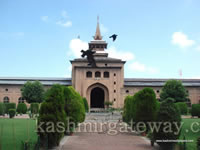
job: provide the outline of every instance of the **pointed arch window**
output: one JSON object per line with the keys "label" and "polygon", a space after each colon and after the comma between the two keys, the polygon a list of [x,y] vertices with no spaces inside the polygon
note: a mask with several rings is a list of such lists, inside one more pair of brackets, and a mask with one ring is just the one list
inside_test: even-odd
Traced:
{"label": "pointed arch window", "polygon": [[96,73],[95,71],[95,76],[96,78],[100,78],[101,76],[101,72],[97,71]]}
{"label": "pointed arch window", "polygon": [[86,73],[86,77],[88,78],[92,78],[92,73],[93,72],[89,71],[87,72]]}
{"label": "pointed arch window", "polygon": [[3,102],[5,103],[9,103],[9,97],[5,96],[7,97],[4,97]]}
{"label": "pointed arch window", "polygon": [[20,97],[19,96],[18,103],[24,103],[24,98]]}

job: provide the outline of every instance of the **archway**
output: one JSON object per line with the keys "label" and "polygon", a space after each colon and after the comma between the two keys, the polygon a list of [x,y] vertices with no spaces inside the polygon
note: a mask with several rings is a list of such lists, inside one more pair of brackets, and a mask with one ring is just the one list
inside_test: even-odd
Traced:
{"label": "archway", "polygon": [[105,95],[104,90],[98,87],[96,87],[92,89],[90,96],[90,101],[91,99],[90,104],[91,108],[104,108]]}

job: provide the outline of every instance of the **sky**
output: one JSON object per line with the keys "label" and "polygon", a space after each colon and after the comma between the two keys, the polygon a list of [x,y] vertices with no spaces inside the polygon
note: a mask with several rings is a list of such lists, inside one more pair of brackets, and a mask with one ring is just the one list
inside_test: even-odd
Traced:
{"label": "sky", "polygon": [[[71,77],[71,62],[69,61],[81,56],[80,50],[88,48],[88,43],[92,40],[96,30],[97,20],[97,16],[99,16],[100,28],[103,38],[108,44],[107,51],[110,57],[115,57],[126,61],[124,75],[127,78],[200,78],[200,1],[198,0],[0,0],[0,77]],[[108,37],[114,33],[118,35],[118,39],[114,42]]]}

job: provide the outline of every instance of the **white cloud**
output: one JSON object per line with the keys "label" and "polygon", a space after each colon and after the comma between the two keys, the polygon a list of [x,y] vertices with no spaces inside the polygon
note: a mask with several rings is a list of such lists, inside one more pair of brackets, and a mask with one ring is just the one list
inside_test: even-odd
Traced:
{"label": "white cloud", "polygon": [[41,16],[40,18],[43,22],[47,22],[48,20],[48,16]]}
{"label": "white cloud", "polygon": [[136,61],[137,62],[134,62],[128,65],[128,68],[134,71],[139,72],[146,72],[152,74],[158,73],[158,69],[154,68],[155,67],[146,66],[146,65]]}
{"label": "white cloud", "polygon": [[107,53],[108,51],[109,57],[117,58],[128,61],[133,60],[135,57],[133,53],[124,51],[117,50],[114,46],[109,47],[106,51]]}
{"label": "white cloud", "polygon": [[55,23],[57,24],[64,27],[71,27],[72,26],[72,22],[70,21],[64,21],[60,20]]}
{"label": "white cloud", "polygon": [[108,32],[108,28],[106,27],[102,24],[100,24],[100,29],[103,34],[107,33]]}
{"label": "white cloud", "polygon": [[72,39],[70,42],[69,46],[70,50],[69,56],[70,55],[72,55],[77,58],[81,56],[81,52],[80,52],[83,48],[83,50],[87,50],[88,48],[88,43],[79,39]]}
{"label": "white cloud", "polygon": [[56,23],[56,24],[61,26],[64,27],[71,27],[72,25],[72,21],[69,20],[68,17],[69,19],[67,12],[63,10],[61,13],[61,19],[59,19]]}
{"label": "white cloud", "polygon": [[186,34],[185,34],[181,32],[174,32],[172,36],[172,44],[180,46],[181,48],[185,48],[191,46],[195,44],[195,41],[193,40],[189,40]]}

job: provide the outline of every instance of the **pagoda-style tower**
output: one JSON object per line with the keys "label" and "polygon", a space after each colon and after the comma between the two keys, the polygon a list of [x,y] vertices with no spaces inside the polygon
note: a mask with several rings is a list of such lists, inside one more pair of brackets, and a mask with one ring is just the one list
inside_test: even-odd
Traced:
{"label": "pagoda-style tower", "polygon": [[77,58],[71,61],[72,67],[72,86],[79,92],[81,96],[85,97],[88,101],[90,108],[105,108],[104,103],[105,101],[109,101],[113,102],[113,106],[116,107],[122,107],[123,105],[123,98],[121,94],[121,89],[123,88],[124,82],[124,65],[125,61],[123,61],[120,59],[112,58],[108,57],[108,53],[105,52],[107,45],[106,41],[102,40],[103,38],[100,31],[99,22],[99,16],[97,19],[97,23],[95,35],[93,37],[94,39],[87,44],[89,44],[89,48],[95,51],[94,57],[97,67],[91,67],[91,65],[88,65],[88,61],[87,58]]}

